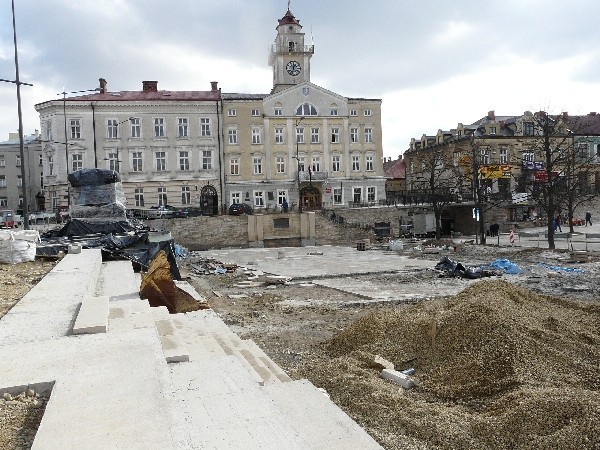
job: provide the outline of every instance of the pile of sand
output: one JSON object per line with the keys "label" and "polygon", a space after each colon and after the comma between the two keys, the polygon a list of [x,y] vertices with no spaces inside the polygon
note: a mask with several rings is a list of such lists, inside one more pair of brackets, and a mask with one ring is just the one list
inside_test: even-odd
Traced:
{"label": "pile of sand", "polygon": [[[451,298],[399,309],[393,313],[374,313],[355,322],[340,334],[323,345],[328,357],[301,369],[300,374],[329,392],[333,400],[358,422],[387,449],[400,448],[598,448],[600,442],[600,306],[541,296],[503,281],[482,281]],[[381,378],[371,363],[375,354],[394,362],[397,371],[413,367],[422,385],[408,392]]]}

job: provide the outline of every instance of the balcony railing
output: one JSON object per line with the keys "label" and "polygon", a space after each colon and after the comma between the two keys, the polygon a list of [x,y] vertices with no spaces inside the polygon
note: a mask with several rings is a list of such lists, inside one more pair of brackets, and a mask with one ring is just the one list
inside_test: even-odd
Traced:
{"label": "balcony railing", "polygon": [[299,174],[300,181],[323,181],[327,179],[328,177],[328,173],[319,171],[320,172],[310,171],[300,171]]}
{"label": "balcony railing", "polygon": [[314,45],[296,46],[292,48],[288,46],[281,45],[277,45],[273,44],[271,50],[272,53],[284,53],[288,52],[301,53],[299,52],[314,54]]}

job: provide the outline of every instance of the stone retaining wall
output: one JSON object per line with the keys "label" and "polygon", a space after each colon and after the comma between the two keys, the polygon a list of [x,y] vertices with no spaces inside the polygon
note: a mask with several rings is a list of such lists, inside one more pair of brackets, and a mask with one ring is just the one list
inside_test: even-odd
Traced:
{"label": "stone retaining wall", "polygon": [[170,231],[176,243],[192,251],[224,248],[229,247],[248,248],[248,230],[247,215],[236,216],[225,215],[213,217],[205,216],[180,219],[167,219],[148,221],[147,223],[151,226],[158,229],[165,229]]}

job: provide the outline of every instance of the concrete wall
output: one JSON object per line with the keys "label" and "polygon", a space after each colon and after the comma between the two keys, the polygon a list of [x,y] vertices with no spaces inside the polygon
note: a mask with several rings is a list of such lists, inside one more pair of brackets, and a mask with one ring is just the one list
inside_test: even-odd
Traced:
{"label": "concrete wall", "polygon": [[190,250],[202,250],[232,247],[246,248],[249,246],[248,241],[248,225],[247,216],[235,216],[225,215],[212,217],[208,216],[195,217],[182,219],[168,219],[148,221],[147,223],[151,226],[158,229],[165,229],[170,231],[176,243]]}

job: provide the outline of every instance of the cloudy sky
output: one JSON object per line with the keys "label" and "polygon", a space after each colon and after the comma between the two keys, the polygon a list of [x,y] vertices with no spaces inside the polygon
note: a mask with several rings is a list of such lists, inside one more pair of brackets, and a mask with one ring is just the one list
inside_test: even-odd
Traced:
{"label": "cloudy sky", "polygon": [[[499,115],[519,114],[527,110],[567,111],[577,115],[600,110],[600,34],[598,27],[600,4],[597,0],[550,1],[544,0],[505,0],[501,2],[426,0],[420,2],[405,0],[291,0],[291,9],[316,47],[311,66],[312,82],[344,96],[383,99],[383,155],[396,157],[408,147],[411,138],[455,127],[460,122],[470,124],[493,110]],[[269,93],[273,79],[267,61],[268,49],[275,39],[277,21],[288,9],[286,0],[30,0],[15,0],[21,81],[35,85],[21,87],[25,135],[39,128],[39,119],[32,105],[61,97],[56,93],[97,88],[99,77],[107,78],[109,90],[140,90],[142,80],[158,80],[160,90],[209,90],[211,81],[216,80],[224,92]],[[15,79],[11,0],[0,0],[0,79]],[[15,85],[0,82],[0,141],[18,129]]]}

